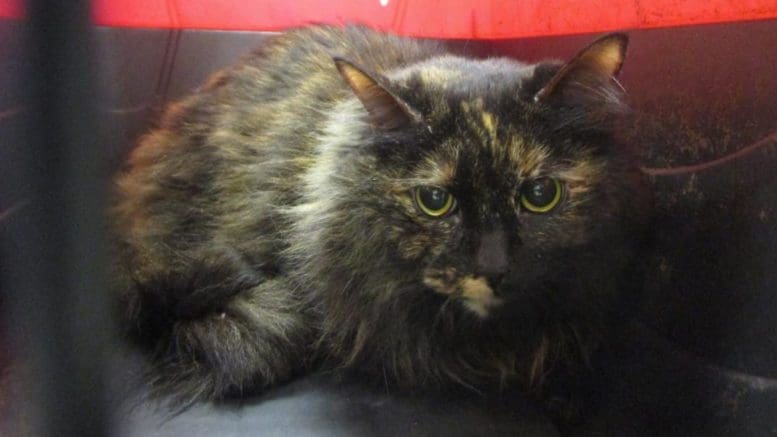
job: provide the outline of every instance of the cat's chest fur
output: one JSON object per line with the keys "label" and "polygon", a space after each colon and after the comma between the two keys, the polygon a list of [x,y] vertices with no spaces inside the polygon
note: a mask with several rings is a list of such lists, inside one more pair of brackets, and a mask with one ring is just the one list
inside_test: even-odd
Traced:
{"label": "cat's chest fur", "polygon": [[161,122],[133,151],[125,171],[117,177],[117,200],[114,211],[119,269],[132,339],[149,353],[154,383],[162,390],[202,398],[219,398],[264,388],[316,365],[349,368],[408,389],[458,385],[488,387],[514,381],[526,386],[540,379],[550,360],[590,348],[618,300],[648,205],[637,170],[612,138],[609,122],[622,111],[621,90],[614,80],[623,60],[626,38],[618,34],[597,40],[568,63],[523,64],[505,59],[473,60],[447,54],[440,46],[375,33],[366,29],[314,27],[279,36],[235,66],[215,75],[199,92],[168,109]]}

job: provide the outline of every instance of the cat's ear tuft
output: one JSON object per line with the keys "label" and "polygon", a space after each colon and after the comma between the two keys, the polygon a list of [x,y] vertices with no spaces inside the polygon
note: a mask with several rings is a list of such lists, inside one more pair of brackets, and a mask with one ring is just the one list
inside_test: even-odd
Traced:
{"label": "cat's ear tuft", "polygon": [[368,112],[369,120],[374,127],[387,130],[391,130],[405,126],[415,121],[418,117],[405,103],[390,92],[374,77],[352,63],[342,58],[333,58],[337,69]]}
{"label": "cat's ear tuft", "polygon": [[620,33],[612,33],[598,39],[583,49],[571,60],[562,66],[550,80],[533,98],[537,102],[558,100],[568,103],[589,103],[594,102],[598,99],[599,103],[611,104],[619,106],[622,89],[615,79],[622,67],[626,54],[628,43],[628,35]]}

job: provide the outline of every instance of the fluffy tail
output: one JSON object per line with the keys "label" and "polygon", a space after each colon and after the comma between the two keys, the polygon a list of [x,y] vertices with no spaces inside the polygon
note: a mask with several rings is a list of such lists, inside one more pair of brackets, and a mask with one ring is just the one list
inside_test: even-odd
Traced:
{"label": "fluffy tail", "polygon": [[217,400],[253,392],[289,378],[294,373],[304,368],[307,345],[307,323],[295,297],[283,279],[278,277],[263,277],[235,256],[218,254],[187,263],[186,268],[162,270],[133,279],[125,298],[125,319],[130,339],[148,355],[150,364],[149,377],[154,394],[172,395],[172,400],[186,405],[199,400]]}

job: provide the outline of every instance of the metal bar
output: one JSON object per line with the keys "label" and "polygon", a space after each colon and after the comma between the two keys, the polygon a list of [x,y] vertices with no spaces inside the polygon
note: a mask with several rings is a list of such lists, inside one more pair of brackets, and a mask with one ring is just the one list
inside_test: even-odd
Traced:
{"label": "metal bar", "polygon": [[106,284],[104,223],[102,217],[106,177],[104,149],[100,144],[95,106],[96,88],[88,1],[29,0],[26,36],[29,72],[23,79],[32,102],[24,113],[25,125],[21,147],[14,147],[6,158],[3,188],[25,202],[25,207],[0,224],[3,236],[2,281],[7,302],[10,331],[18,356],[18,367],[23,368],[22,397],[26,409],[20,434],[51,436],[109,435],[110,424],[105,385],[106,361],[113,331]]}

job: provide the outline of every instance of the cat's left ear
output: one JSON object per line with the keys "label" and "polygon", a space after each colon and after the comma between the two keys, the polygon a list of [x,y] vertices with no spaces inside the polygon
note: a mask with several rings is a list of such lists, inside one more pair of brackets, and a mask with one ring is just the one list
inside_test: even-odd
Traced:
{"label": "cat's left ear", "polygon": [[550,80],[534,97],[535,102],[549,102],[558,101],[572,105],[592,103],[620,105],[620,98],[623,90],[615,78],[621,70],[626,54],[628,43],[628,35],[621,33],[613,33],[601,37],[583,49],[571,60],[562,66]]}
{"label": "cat's left ear", "polygon": [[408,125],[421,118],[406,103],[396,96],[380,83],[388,81],[378,75],[374,77],[345,59],[339,58],[333,58],[336,66],[340,73],[367,111],[370,124],[379,129],[391,130]]}

